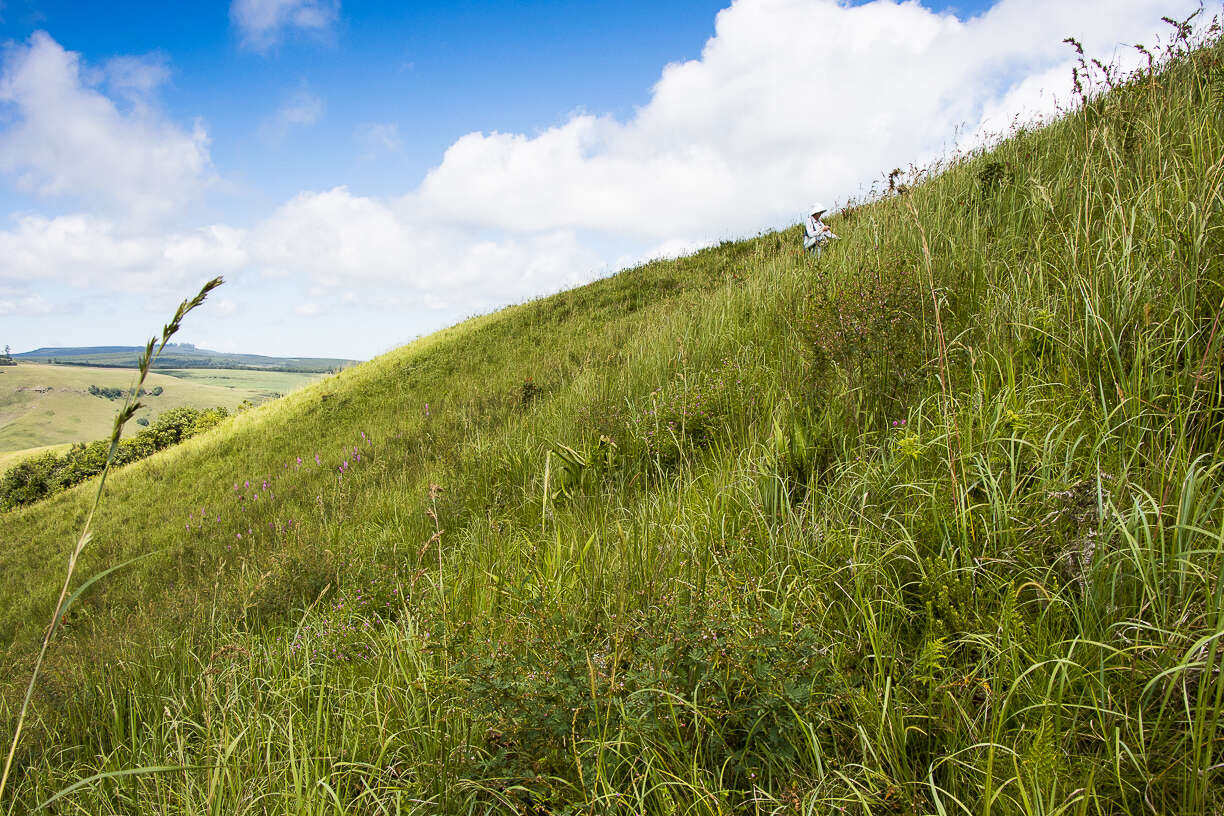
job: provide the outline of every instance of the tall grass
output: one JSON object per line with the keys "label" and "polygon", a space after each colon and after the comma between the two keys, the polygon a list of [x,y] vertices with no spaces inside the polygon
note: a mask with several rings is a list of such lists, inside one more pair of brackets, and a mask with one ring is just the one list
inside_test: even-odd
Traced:
{"label": "tall grass", "polygon": [[124,426],[133,418],[141,406],[138,399],[151,366],[173,335],[177,333],[186,314],[203,303],[209,292],[221,284],[223,280],[218,277],[205,284],[194,298],[182,302],[168,324],[164,325],[159,344],[157,338],[150,338],[138,361],[138,374],[114,420],[109,447],[102,470],[98,477],[93,502],[83,524],[75,545],[68,558],[63,584],[40,647],[17,717],[12,739],[0,777],[0,800],[2,800],[33,692],[50,643],[73,602],[91,585],[123,565],[116,565],[90,578],[69,595],[77,563],[92,536],[92,520],[100,504],[109,471],[118,451]]}
{"label": "tall grass", "polygon": [[[1150,70],[1125,79],[1082,65],[1082,97],[1064,117],[912,179],[839,215],[840,244],[814,267],[791,230],[712,248],[469,322],[230,420],[225,426],[116,474],[85,569],[156,549],[76,605],[35,698],[36,723],[17,755],[7,813],[46,810],[97,813],[1220,813],[1224,524],[1221,439],[1224,54],[1214,27],[1197,34],[1179,23]],[[4,517],[0,630],[13,665],[31,659],[52,576],[45,565],[86,508],[81,489]]]}

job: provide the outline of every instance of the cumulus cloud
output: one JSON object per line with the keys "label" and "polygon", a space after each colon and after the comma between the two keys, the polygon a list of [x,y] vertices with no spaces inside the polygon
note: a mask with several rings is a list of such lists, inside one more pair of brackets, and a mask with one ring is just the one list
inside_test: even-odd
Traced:
{"label": "cumulus cloud", "polygon": [[526,236],[478,236],[452,225],[431,221],[420,213],[381,200],[354,195],[344,187],[328,191],[298,195],[252,229],[244,245],[253,266],[271,278],[296,278],[314,287],[313,296],[332,295],[347,287],[356,286],[395,290],[412,297],[431,295],[437,302],[462,302],[485,306],[586,279],[601,264],[597,253],[582,246],[573,230],[549,230]]}
{"label": "cumulus cloud", "polygon": [[[163,118],[147,100],[148,93],[167,78],[168,72],[154,59],[124,58],[113,60],[98,72],[84,69],[79,55],[66,50],[44,32],[37,32],[23,45],[11,45],[5,54],[0,81],[0,108],[7,108],[14,122],[0,133],[0,171],[14,176],[18,189],[49,197],[68,196],[105,210],[118,210],[135,219],[162,217],[198,195],[209,181],[210,164],[207,135],[198,123],[189,131]],[[123,111],[95,86],[103,79],[138,103]]]}
{"label": "cumulus cloud", "polygon": [[228,318],[237,314],[240,308],[238,302],[231,298],[222,298],[211,301],[211,311],[214,316],[221,318]]}
{"label": "cumulus cloud", "polygon": [[[1162,14],[1170,13],[1170,0],[1006,0],[969,22],[910,3],[881,0],[852,8],[834,0],[740,0],[717,16],[716,31],[698,59],[666,66],[649,101],[629,121],[584,114],[538,134],[472,133],[455,142],[415,195],[426,208],[453,221],[494,226],[515,234],[547,229],[583,229],[633,236],[642,241],[707,240],[795,221],[809,198],[844,199],[868,180],[897,165],[934,158],[952,146],[956,126],[974,134],[984,127],[1004,125],[1015,113],[1050,111],[1055,96],[1069,85],[1072,52],[1060,41],[1070,33],[1079,36],[1091,52],[1111,59],[1118,43],[1150,40]],[[1190,0],[1174,1],[1173,7],[1194,7]]]}
{"label": "cumulus cloud", "polygon": [[77,214],[52,218],[32,215],[19,217],[11,229],[0,231],[0,281],[23,283],[49,280],[82,289],[159,293],[182,290],[202,279],[244,268],[250,260],[243,246],[245,232],[222,224],[181,232],[132,229],[110,218]]}
{"label": "cumulus cloud", "polygon": [[602,265],[599,254],[583,246],[573,231],[546,231],[528,236],[472,236],[453,226],[428,222],[394,203],[355,195],[343,187],[327,191],[300,194],[247,230],[220,224],[184,231],[134,229],[109,218],[81,215],[17,217],[12,228],[0,231],[0,280],[13,284],[53,281],[78,289],[131,293],[166,294],[185,290],[214,275],[256,271],[265,279],[284,282],[309,294],[308,311],[320,310],[324,304],[381,308],[409,302],[436,308],[459,304],[469,310],[487,308],[525,296],[583,282]]}
{"label": "cumulus cloud", "polygon": [[10,289],[0,288],[0,316],[24,315],[29,316],[40,316],[50,314],[58,310],[56,306],[37,293],[30,294]]}
{"label": "cumulus cloud", "polygon": [[293,129],[313,126],[323,117],[325,105],[322,99],[305,88],[301,88],[288,96],[274,114],[263,123],[260,129],[264,138],[273,143],[278,143],[284,140]]}
{"label": "cumulus cloud", "polygon": [[121,56],[107,60],[100,72],[110,90],[114,93],[142,103],[156,89],[169,81],[171,74],[168,58],[162,53],[138,56]]}
{"label": "cumulus cloud", "polygon": [[339,0],[233,0],[230,7],[230,19],[239,32],[244,46],[259,51],[264,51],[278,44],[287,31],[297,30],[317,34],[325,32],[333,26],[338,19],[340,5]]}

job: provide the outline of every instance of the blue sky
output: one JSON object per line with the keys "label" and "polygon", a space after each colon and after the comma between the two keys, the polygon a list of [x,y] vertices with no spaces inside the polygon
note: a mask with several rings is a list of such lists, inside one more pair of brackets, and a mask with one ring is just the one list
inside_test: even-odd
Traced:
{"label": "blue sky", "polygon": [[22,351],[39,346],[138,343],[161,322],[167,309],[214,273],[229,281],[187,326],[182,339],[225,350],[365,358],[471,314],[571,286],[634,262],[794,222],[813,198],[844,202],[890,166],[929,160],[1002,127],[1014,114],[1047,115],[1066,91],[1069,57],[1061,37],[1076,33],[1102,58],[1130,59],[1121,43],[1153,41],[1160,14],[1184,14],[1190,0],[1007,0],[961,3],[815,0],[740,0],[726,10],[720,2],[359,3],[336,0],[234,0],[233,4],[97,3],[8,0],[0,7],[0,41],[5,41],[0,96],[0,341]]}

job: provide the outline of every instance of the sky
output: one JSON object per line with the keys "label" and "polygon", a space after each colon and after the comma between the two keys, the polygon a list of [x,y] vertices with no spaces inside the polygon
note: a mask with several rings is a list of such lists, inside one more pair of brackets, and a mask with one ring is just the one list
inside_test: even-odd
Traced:
{"label": "sky", "polygon": [[1139,64],[1134,43],[1155,44],[1169,31],[1160,16],[1187,17],[1198,0],[733,0],[621,0],[609,3],[261,0],[203,3],[0,0],[0,342],[17,352],[50,346],[141,344],[165,322],[175,305],[217,274],[227,279],[175,338],[219,351],[366,359],[473,315],[585,283],[637,263],[796,223],[815,200],[834,205],[865,194],[889,169],[929,163],[981,144],[1015,123],[1053,116],[1069,99],[1073,53],[1062,39],[1077,36],[1091,55],[1127,67]]}

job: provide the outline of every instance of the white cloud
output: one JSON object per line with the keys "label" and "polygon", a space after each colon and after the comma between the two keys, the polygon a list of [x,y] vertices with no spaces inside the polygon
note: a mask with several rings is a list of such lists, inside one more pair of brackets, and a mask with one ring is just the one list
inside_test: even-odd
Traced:
{"label": "white cloud", "polygon": [[[811,198],[844,199],[893,166],[933,159],[951,147],[958,127],[968,134],[1007,123],[1016,114],[1052,111],[1053,93],[1067,94],[1072,53],[1061,41],[1070,33],[1081,37],[1090,52],[1111,59],[1119,42],[1151,41],[1171,0],[1004,1],[972,21],[889,0],[849,8],[834,0],[740,0],[721,14],[700,59],[665,67],[649,102],[627,121],[583,113],[538,134],[473,133],[458,139],[416,190],[391,203],[358,196],[343,188],[300,195],[252,230],[248,249],[253,263],[264,272],[332,293],[347,287],[397,293],[442,305],[503,303],[586,280],[618,261],[680,254],[717,239],[795,222]],[[316,295],[310,301],[315,308],[330,301]]]}
{"label": "white cloud", "polygon": [[[148,94],[169,75],[164,66],[150,58],[122,58],[109,62],[100,72],[83,69],[79,55],[65,50],[45,32],[36,32],[25,45],[11,45],[6,52],[0,82],[0,106],[11,110],[13,123],[0,132],[0,172],[14,175],[19,189],[47,196],[70,196],[102,209],[122,212],[138,220],[163,216],[196,197],[207,186],[210,165],[207,135],[198,123],[189,131],[163,118],[147,100]],[[100,76],[134,103],[124,112],[94,86]]]}
{"label": "white cloud", "polygon": [[240,32],[243,44],[247,47],[259,51],[267,50],[280,42],[286,31],[297,29],[310,33],[320,34],[330,29],[338,19],[340,5],[339,0],[233,0],[230,7],[230,19]]}
{"label": "white cloud", "polygon": [[367,156],[374,156],[381,153],[395,152],[401,149],[402,142],[397,123],[363,123],[354,130],[354,137],[358,144],[362,146]]}
{"label": "white cloud", "polygon": [[57,217],[21,216],[12,229],[0,231],[0,281],[19,282],[51,281],[79,288],[155,294],[180,291],[214,276],[243,269],[249,260],[243,245],[245,232],[221,224],[183,232],[130,229],[111,219],[86,215],[70,215]]}
{"label": "white cloud", "polygon": [[1022,104],[1050,108],[1024,80],[1035,75],[1064,93],[1070,78],[1071,50],[1060,41],[1070,33],[1081,37],[1091,52],[1110,58],[1118,42],[1150,41],[1162,15],[1196,5],[1192,0],[1003,0],[988,12],[967,22],[925,9],[916,2],[881,0],[853,8],[835,0],[740,0],[718,15],[715,34],[698,59],[665,67],[649,102],[627,121],[584,114],[538,134],[471,133],[452,145],[415,195],[423,208],[453,222],[494,226],[516,234],[559,229],[594,230],[644,241],[705,241],[795,221],[809,198],[843,199],[891,167],[934,158],[950,146],[957,125],[976,131],[986,115],[992,124],[1011,117]]}
{"label": "white cloud", "polygon": [[445,302],[478,304],[485,307],[529,294],[583,281],[602,265],[598,255],[582,246],[573,231],[549,230],[526,236],[482,237],[449,224],[432,222],[424,214],[371,198],[352,195],[345,187],[323,192],[301,194],[274,212],[270,218],[253,228],[244,246],[254,267],[273,278],[293,278],[310,287],[312,299],[355,287],[395,291],[410,297],[428,295]]}
{"label": "white cloud", "polygon": [[572,231],[547,231],[527,236],[480,237],[446,224],[431,223],[400,206],[338,189],[296,196],[250,230],[218,224],[185,231],[131,229],[112,219],[83,215],[17,217],[12,228],[0,231],[0,282],[24,285],[36,282],[56,282],[76,289],[157,295],[181,293],[216,275],[258,270],[266,280],[306,290],[316,310],[328,305],[383,307],[407,302],[437,308],[447,305],[477,310],[588,280],[602,265],[599,255],[583,246]]}
{"label": "white cloud", "polygon": [[288,96],[274,114],[263,123],[260,129],[264,138],[273,143],[278,143],[284,140],[293,129],[313,126],[323,117],[325,105],[322,99],[305,88],[301,88]]}
{"label": "white cloud", "polygon": [[210,302],[210,311],[213,316],[220,318],[226,318],[231,317],[239,311],[239,304],[231,298],[221,298]]}
{"label": "white cloud", "polygon": [[171,72],[168,58],[162,53],[140,56],[122,56],[109,59],[104,65],[101,72],[111,92],[131,98],[142,99],[170,80]]}
{"label": "white cloud", "polygon": [[56,306],[38,294],[19,294],[15,292],[0,290],[0,316],[11,316],[15,315],[30,316],[48,315],[58,310]]}

